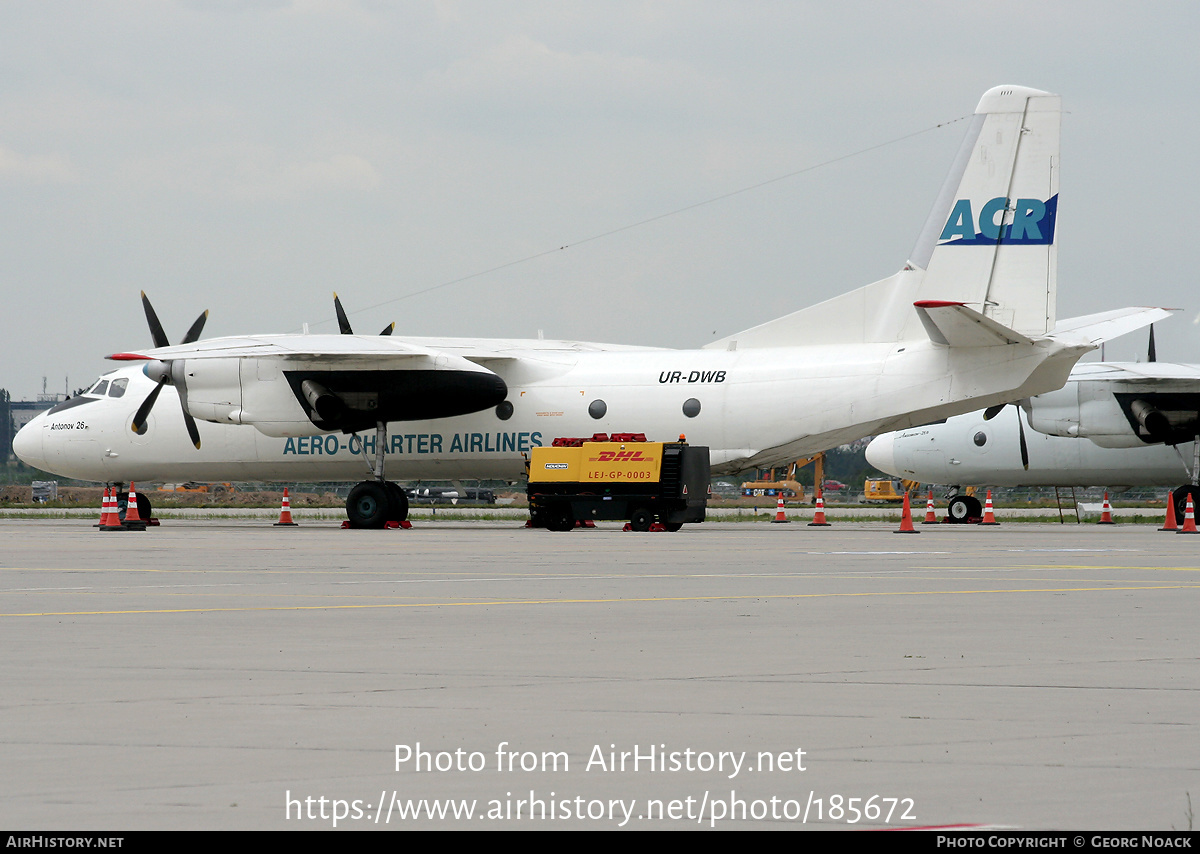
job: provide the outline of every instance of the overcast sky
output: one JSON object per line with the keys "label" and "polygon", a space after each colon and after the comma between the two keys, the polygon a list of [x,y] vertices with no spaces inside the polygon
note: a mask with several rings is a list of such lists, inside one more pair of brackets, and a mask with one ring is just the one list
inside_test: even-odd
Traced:
{"label": "overcast sky", "polygon": [[[1059,317],[1136,303],[1184,308],[1157,329],[1160,358],[1200,362],[1200,302],[1195,271],[1200,3],[1034,2],[381,2],[345,0],[215,0],[0,3],[0,280],[5,298],[0,383],[18,399],[83,385],[112,366],[103,355],[150,345],[137,293],[146,290],[174,342],[203,308],[212,310],[205,335],[336,329],[330,293],[338,290],[358,331],[373,333],[395,320],[398,334],[572,338],[677,347],[696,346],[891,274],[904,264],[967,126],[963,120],[990,86],[1019,83],[1063,95]],[[1108,358],[1133,358],[1145,350],[1143,332],[1108,346]],[[801,170],[798,175],[639,226],[634,224]]]}

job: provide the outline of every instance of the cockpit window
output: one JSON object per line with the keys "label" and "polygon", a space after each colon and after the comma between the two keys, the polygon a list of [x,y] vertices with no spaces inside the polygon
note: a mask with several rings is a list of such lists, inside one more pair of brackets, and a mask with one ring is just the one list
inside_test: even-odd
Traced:
{"label": "cockpit window", "polygon": [[106,393],[110,381],[102,379],[87,393],[102,396]]}
{"label": "cockpit window", "polygon": [[128,378],[120,378],[112,381],[108,394],[108,396],[115,398],[122,397],[126,390],[128,383]]}

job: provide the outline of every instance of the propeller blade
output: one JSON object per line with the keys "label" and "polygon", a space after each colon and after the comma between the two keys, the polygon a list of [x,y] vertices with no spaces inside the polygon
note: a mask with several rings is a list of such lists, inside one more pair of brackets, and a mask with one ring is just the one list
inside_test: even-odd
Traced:
{"label": "propeller blade", "polygon": [[140,435],[144,433],[146,428],[146,420],[165,382],[160,381],[151,392],[136,412],[131,425],[132,431]]}
{"label": "propeller blade", "polygon": [[335,309],[341,334],[354,334],[347,317],[339,298],[335,291],[334,296]]}
{"label": "propeller blade", "polygon": [[394,330],[395,326],[395,322],[391,322],[380,334],[382,336],[390,336]]}
{"label": "propeller blade", "polygon": [[1021,408],[1017,406],[1017,414],[1019,433],[1019,443],[1022,463],[1025,471],[1029,471],[1029,457],[1023,421]]}
{"label": "propeller blade", "polygon": [[206,309],[192,325],[185,334],[181,342],[183,344],[187,344],[192,343],[198,340],[202,331],[209,313]]}
{"label": "propeller blade", "polygon": [[184,420],[190,438],[197,451],[201,446],[201,441],[198,429],[194,418],[184,409],[182,409],[182,400],[181,402],[181,408]]}
{"label": "propeller blade", "polygon": [[984,411],[983,417],[986,422],[991,420],[1002,411],[1007,404],[1002,404],[989,407]]}
{"label": "propeller blade", "polygon": [[165,347],[170,346],[169,341],[157,316],[149,300],[144,291],[141,291],[141,297],[145,313],[150,329],[153,342],[155,347]]}
{"label": "propeller blade", "polygon": [[1156,350],[1153,324],[1151,324],[1149,328],[1148,359],[1149,362],[1156,362]]}

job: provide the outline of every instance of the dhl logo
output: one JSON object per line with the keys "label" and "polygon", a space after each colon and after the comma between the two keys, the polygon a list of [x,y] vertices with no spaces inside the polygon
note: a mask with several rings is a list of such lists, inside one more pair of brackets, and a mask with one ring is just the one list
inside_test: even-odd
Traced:
{"label": "dhl logo", "polygon": [[598,456],[590,459],[591,462],[654,462],[653,457],[644,457],[641,450],[634,451],[601,451]]}

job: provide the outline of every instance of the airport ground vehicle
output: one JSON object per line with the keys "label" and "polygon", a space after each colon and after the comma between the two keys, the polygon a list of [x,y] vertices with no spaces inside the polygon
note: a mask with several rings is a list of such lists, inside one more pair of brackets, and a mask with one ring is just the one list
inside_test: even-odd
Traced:
{"label": "airport ground vehicle", "polygon": [[741,484],[741,496],[746,497],[775,497],[780,496],[791,499],[802,500],[806,497],[803,485],[794,480],[788,479],[779,481],[771,480],[748,481]]}
{"label": "airport ground vehicle", "polygon": [[867,479],[864,483],[864,500],[869,502],[882,501],[902,501],[904,496],[903,488],[898,489],[898,484],[893,479]]}
{"label": "airport ground vehicle", "polygon": [[628,520],[633,531],[649,531],[656,522],[669,531],[678,531],[684,523],[704,521],[710,481],[709,447],[688,445],[681,436],[677,443],[648,442],[643,434],[596,434],[590,439],[555,439],[550,447],[534,448],[530,456],[528,494],[533,525],[556,531],[570,531],[578,520]]}
{"label": "airport ground vehicle", "polygon": [[160,492],[172,492],[212,494],[223,494],[237,491],[231,482],[211,483],[199,483],[190,481],[183,483],[163,483],[156,490]]}

